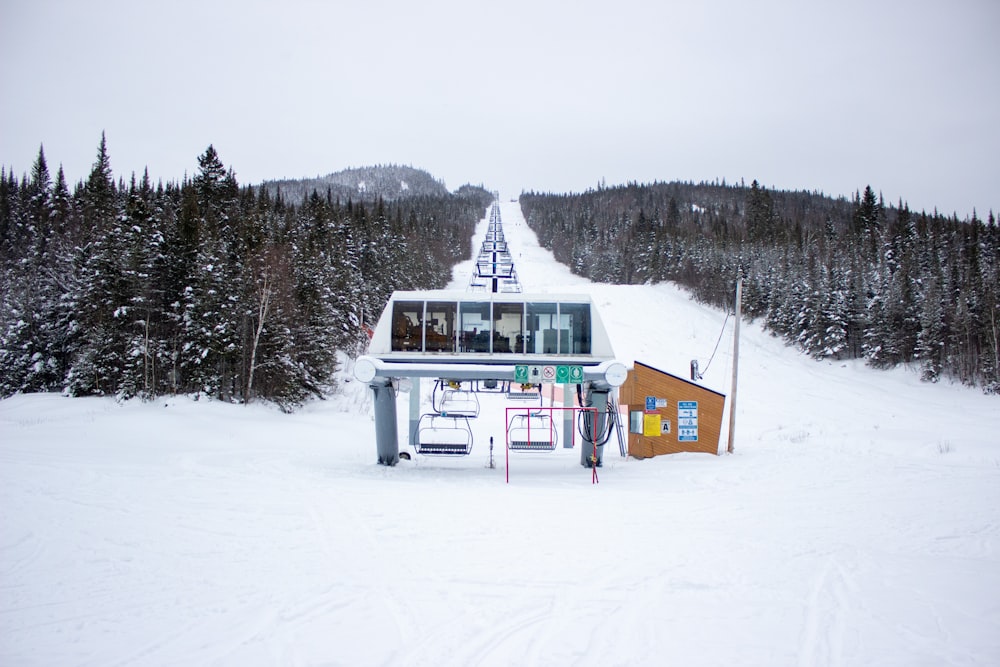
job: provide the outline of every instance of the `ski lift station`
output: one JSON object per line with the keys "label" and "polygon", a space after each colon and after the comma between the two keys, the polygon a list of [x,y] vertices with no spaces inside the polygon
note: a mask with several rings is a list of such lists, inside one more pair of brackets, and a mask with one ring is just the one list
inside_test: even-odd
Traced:
{"label": "ski lift station", "polygon": [[[373,332],[368,352],[355,362],[355,377],[370,386],[374,397],[378,463],[391,466],[400,460],[396,405],[397,392],[406,387],[410,390],[409,441],[419,455],[460,456],[471,453],[474,435],[470,421],[479,416],[478,394],[488,392],[537,403],[507,419],[506,450],[550,451],[556,448],[557,434],[553,418],[554,407],[544,408],[541,388],[544,382],[576,386],[579,407],[564,407],[563,434],[572,434],[573,412],[578,414],[582,439],[580,461],[584,466],[599,466],[616,412],[609,413],[609,393],[624,382],[629,371],[615,360],[610,341],[592,300],[586,295],[524,294],[503,233],[499,208],[495,203],[467,291],[397,291],[390,297]],[[421,415],[420,380],[433,378],[432,411]]]}
{"label": "ski lift station", "polygon": [[[601,465],[602,447],[586,434],[606,431],[608,393],[626,381],[627,367],[615,360],[608,334],[589,295],[566,295],[436,290],[393,292],[374,330],[368,353],[356,360],[355,377],[371,386],[374,396],[378,463],[393,466],[399,459],[396,395],[402,383],[410,384],[417,395],[421,377],[435,380],[434,412],[417,417],[411,408],[411,431],[418,454],[461,455],[471,451],[472,437],[469,420],[478,416],[477,392],[510,390],[511,385],[530,391],[551,380],[580,386],[581,405],[594,407],[584,418],[595,421],[585,431],[581,451],[582,465]],[[511,448],[548,449],[555,447],[551,417],[538,413],[510,420],[508,435],[514,430]],[[561,379],[547,376],[562,373]]]}

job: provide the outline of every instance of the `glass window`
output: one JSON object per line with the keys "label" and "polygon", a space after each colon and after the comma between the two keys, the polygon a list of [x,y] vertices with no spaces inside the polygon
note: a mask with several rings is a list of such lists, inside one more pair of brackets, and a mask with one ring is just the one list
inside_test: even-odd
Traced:
{"label": "glass window", "polygon": [[491,306],[490,302],[460,302],[459,307],[460,329],[460,352],[490,352],[490,342]]}
{"label": "glass window", "polygon": [[530,303],[526,304],[527,319],[526,317],[526,352],[533,354],[558,354],[558,309],[556,303]]}
{"label": "glass window", "polygon": [[493,312],[493,353],[524,353],[524,334],[523,330],[524,310],[524,303],[494,303]]}
{"label": "glass window", "polygon": [[[590,304],[560,303],[560,354],[591,354],[591,337]],[[566,347],[562,346],[564,342],[569,344]]]}
{"label": "glass window", "polygon": [[456,347],[457,302],[435,302],[431,301],[426,303],[425,337],[425,351],[432,352],[454,352]]}
{"label": "glass window", "polygon": [[422,351],[421,328],[423,317],[423,301],[398,301],[393,304],[392,332],[391,347],[392,351]]}

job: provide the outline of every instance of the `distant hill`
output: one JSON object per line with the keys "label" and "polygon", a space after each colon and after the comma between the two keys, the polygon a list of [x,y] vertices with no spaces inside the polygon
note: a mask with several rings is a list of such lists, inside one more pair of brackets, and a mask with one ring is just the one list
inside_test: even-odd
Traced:
{"label": "distant hill", "polygon": [[450,194],[443,182],[437,180],[428,172],[408,166],[394,165],[379,165],[367,167],[351,168],[320,177],[266,181],[260,185],[272,194],[280,191],[286,201],[300,203],[315,190],[324,196],[329,190],[334,199],[361,201],[375,200],[379,197],[388,200],[417,196],[446,196]]}

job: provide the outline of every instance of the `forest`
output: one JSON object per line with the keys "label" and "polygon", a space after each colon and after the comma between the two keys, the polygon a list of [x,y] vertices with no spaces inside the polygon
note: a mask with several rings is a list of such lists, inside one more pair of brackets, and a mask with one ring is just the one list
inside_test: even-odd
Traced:
{"label": "forest", "polygon": [[905,203],[889,205],[869,186],[852,197],[835,199],[818,193],[772,191],[753,181],[750,186],[719,183],[660,183],[602,187],[579,194],[524,193],[520,206],[540,243],[576,273],[598,282],[633,284],[671,280],[691,290],[697,300],[732,310],[736,278],[743,277],[743,315],[761,320],[768,329],[817,359],[863,358],[871,367],[888,368],[904,363],[916,367],[924,381],[934,382],[943,378],[982,388],[987,393],[1000,394],[1000,230],[992,210],[984,223],[975,213],[969,220],[911,211]]}
{"label": "forest", "polygon": [[[179,183],[151,183],[147,173],[116,181],[103,135],[89,177],[70,188],[60,167],[53,178],[42,148],[29,175],[0,170],[0,395],[38,391],[148,398],[171,393],[204,394],[228,401],[270,400],[287,410],[333,389],[337,351],[358,354],[392,290],[441,288],[451,279],[451,266],[469,257],[474,229],[493,197],[482,187],[466,185],[451,193],[426,173],[409,167],[363,168],[321,178],[241,186],[211,145],[198,158],[196,175]],[[994,216],[963,220],[886,204],[869,185],[850,199],[772,190],[753,184],[673,182],[602,187],[579,194],[523,193],[520,200],[525,217],[543,245],[578,274],[595,281],[628,284],[675,281],[705,303],[732,309],[735,280],[743,278],[743,312],[816,359],[862,358],[874,368],[915,365],[924,381],[953,380],[1000,394],[1000,230]]]}
{"label": "forest", "polygon": [[454,193],[420,194],[421,190],[390,200],[374,194],[345,199],[327,189],[287,198],[279,187],[241,186],[211,145],[197,159],[197,173],[179,183],[151,183],[148,174],[115,180],[103,134],[91,172],[71,189],[61,167],[53,178],[42,147],[30,173],[18,178],[4,167],[0,180],[0,394],[59,390],[74,395],[111,395],[122,399],[184,393],[243,403],[261,397],[290,411],[307,399],[332,390],[338,350],[355,353],[367,344],[366,328],[373,326],[393,289],[441,288],[451,279],[451,266],[471,255],[470,237],[492,198],[482,187],[464,186]]}

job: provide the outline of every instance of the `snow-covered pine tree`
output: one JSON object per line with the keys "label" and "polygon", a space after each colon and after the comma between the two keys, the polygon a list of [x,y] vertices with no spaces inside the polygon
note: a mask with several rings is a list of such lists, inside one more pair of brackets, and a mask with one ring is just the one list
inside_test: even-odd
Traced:
{"label": "snow-covered pine tree", "polygon": [[138,185],[134,175],[125,197],[123,235],[123,271],[130,299],[127,313],[122,322],[127,338],[125,361],[118,393],[121,398],[129,398],[137,395],[147,399],[159,393],[159,384],[164,368],[170,368],[164,362],[163,339],[162,296],[158,268],[162,261],[164,236],[155,213],[154,194],[146,171]]}
{"label": "snow-covered pine tree", "polygon": [[126,241],[125,216],[119,205],[118,193],[112,175],[105,137],[103,132],[98,154],[82,193],[82,220],[87,236],[83,274],[77,287],[80,292],[73,297],[82,334],[68,373],[68,389],[75,395],[115,395],[119,389],[128,349],[126,320],[129,316],[131,299],[124,273],[123,259],[126,255]]}
{"label": "snow-covered pine tree", "polygon": [[924,278],[922,308],[920,315],[920,326],[914,356],[919,361],[922,381],[936,382],[940,379],[943,367],[943,358],[945,342],[947,335],[947,327],[942,300],[943,292],[943,278],[939,265],[933,274]]}

